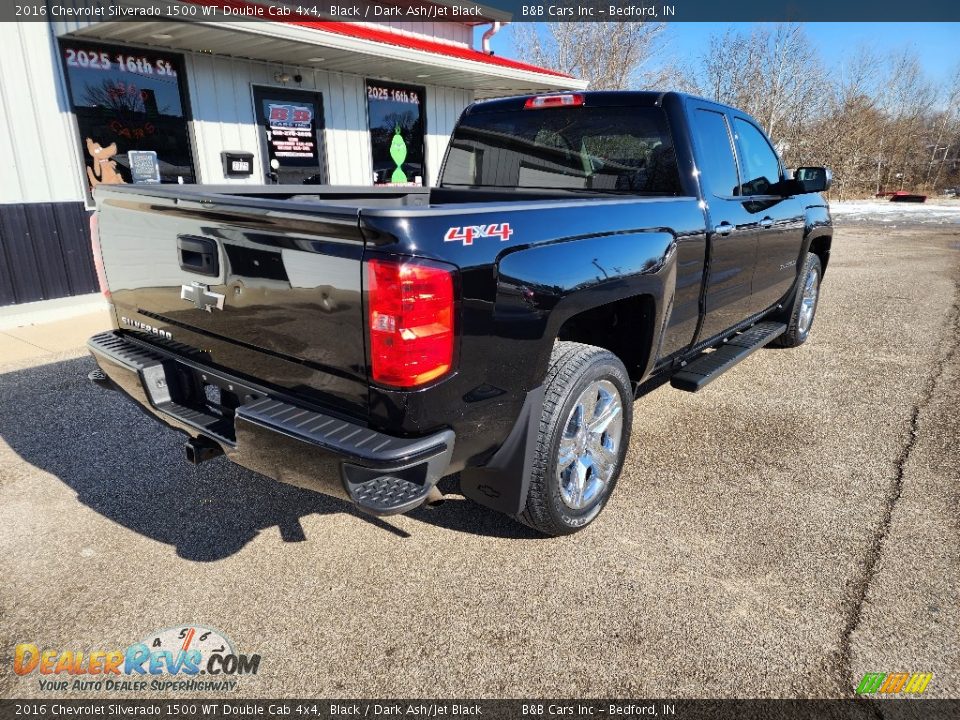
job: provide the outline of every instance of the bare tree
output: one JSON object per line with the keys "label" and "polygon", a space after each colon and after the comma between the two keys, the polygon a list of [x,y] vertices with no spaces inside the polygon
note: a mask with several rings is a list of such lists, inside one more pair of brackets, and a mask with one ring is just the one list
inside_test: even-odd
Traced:
{"label": "bare tree", "polygon": [[750,37],[732,30],[728,30],[722,35],[712,35],[706,52],[699,58],[699,62],[690,71],[689,76],[698,93],[718,102],[727,103],[742,103],[749,102],[752,96],[751,85],[757,73],[757,63],[755,47],[750,41]]}
{"label": "bare tree", "polygon": [[[954,159],[951,168],[955,173],[957,164],[957,144],[960,139],[960,113],[957,108],[960,103],[960,62],[954,70],[952,79],[946,89],[946,102],[944,108],[935,116],[933,123],[935,130],[932,137],[930,162],[927,169],[924,185],[931,189],[937,188],[941,177],[948,165],[952,151]],[[935,174],[930,178],[935,166]]]}
{"label": "bare tree", "polygon": [[819,101],[826,89],[823,68],[810,40],[802,26],[793,24],[779,24],[773,30],[759,31],[755,41],[759,58],[759,77],[753,78],[759,83],[759,95],[754,99],[755,115],[770,136],[786,136],[792,143],[801,136],[805,121],[819,110]]}
{"label": "bare tree", "polygon": [[887,81],[880,86],[878,101],[888,120],[880,137],[884,150],[878,174],[880,187],[886,189],[897,189],[921,182],[923,177],[920,161],[925,152],[918,156],[918,144],[925,144],[926,120],[935,102],[935,92],[925,76],[915,51],[906,49],[891,57],[886,68]]}
{"label": "bare tree", "polygon": [[871,189],[882,147],[880,143],[886,118],[879,109],[876,97],[881,65],[876,55],[868,48],[860,48],[853,56],[840,64],[828,89],[820,99],[822,113],[809,125],[790,160],[798,166],[822,164],[833,168],[835,181],[834,186],[838,198],[868,193]]}
{"label": "bare tree", "polygon": [[512,26],[518,55],[526,61],[556,69],[589,81],[591,89],[627,89],[659,86],[663,77],[660,71],[651,68],[651,62],[658,52],[665,24],[645,22],[552,22],[543,24],[542,34],[534,24],[520,24]]}
{"label": "bare tree", "polygon": [[747,33],[728,30],[722,35],[713,35],[706,51],[689,73],[693,84],[699,93],[714,100],[743,108],[758,120],[766,132],[786,145],[794,143],[796,133],[818,109],[817,99],[825,91],[824,70],[802,25],[778,24],[771,26],[760,26]]}

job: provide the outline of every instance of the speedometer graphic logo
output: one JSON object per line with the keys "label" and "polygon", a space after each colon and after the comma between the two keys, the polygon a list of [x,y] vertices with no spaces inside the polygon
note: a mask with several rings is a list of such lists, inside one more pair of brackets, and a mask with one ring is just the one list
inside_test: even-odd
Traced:
{"label": "speedometer graphic logo", "polygon": [[141,641],[152,650],[166,650],[174,653],[181,652],[199,651],[205,659],[215,653],[230,655],[235,655],[233,642],[225,635],[217,629],[203,625],[186,625],[159,630]]}

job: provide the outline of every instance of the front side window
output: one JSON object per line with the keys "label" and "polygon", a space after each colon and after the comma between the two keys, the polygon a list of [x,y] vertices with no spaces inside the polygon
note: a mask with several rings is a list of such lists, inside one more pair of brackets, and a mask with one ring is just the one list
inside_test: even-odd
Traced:
{"label": "front side window", "polygon": [[743,195],[767,195],[771,187],[780,181],[780,165],[777,155],[765,137],[753,124],[735,117],[734,123],[741,151],[741,163],[745,180],[742,189]]}
{"label": "front side window", "polygon": [[187,124],[183,63],[179,56],[150,50],[62,40],[60,48],[69,86],[70,99],[79,127],[81,149],[86,162],[86,182],[91,189],[99,184],[196,182]]}
{"label": "front side window", "polygon": [[524,109],[475,113],[463,117],[453,136],[444,167],[442,185],[505,188],[586,190],[639,194],[682,195],[672,139],[664,112],[660,108],[579,106],[570,108]]}
{"label": "front side window", "polygon": [[369,80],[366,84],[368,103],[368,111],[373,167],[373,185],[423,185],[425,174],[424,139],[424,89]]}

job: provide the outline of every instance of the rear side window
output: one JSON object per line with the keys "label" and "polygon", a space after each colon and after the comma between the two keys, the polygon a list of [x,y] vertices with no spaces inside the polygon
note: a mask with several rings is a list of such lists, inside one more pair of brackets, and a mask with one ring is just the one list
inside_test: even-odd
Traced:
{"label": "rear side window", "polygon": [[697,109],[694,115],[694,131],[697,137],[699,152],[699,170],[706,178],[707,185],[716,196],[739,196],[739,184],[736,161],[732,145],[732,140],[725,116],[721,113],[701,109]]}
{"label": "rear side window", "polygon": [[666,118],[661,108],[583,106],[481,113],[465,116],[453,134],[440,185],[503,188],[587,190],[635,194],[682,195],[674,149]]}
{"label": "rear side window", "polygon": [[742,190],[743,195],[758,195],[767,194],[771,186],[780,181],[780,164],[775,152],[766,138],[753,124],[735,117],[734,123],[741,150],[744,180]]}

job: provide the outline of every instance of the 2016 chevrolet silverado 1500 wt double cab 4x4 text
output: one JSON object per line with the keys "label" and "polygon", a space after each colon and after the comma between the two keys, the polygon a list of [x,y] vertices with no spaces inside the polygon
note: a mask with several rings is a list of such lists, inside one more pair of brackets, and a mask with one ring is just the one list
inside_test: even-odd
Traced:
{"label": "2016 chevrolet silverado 1500 wt double cab 4x4 text", "polygon": [[832,239],[825,168],[801,168],[788,177],[775,150],[753,119],[736,109],[677,93],[583,92],[476,102],[463,113],[450,141],[437,188],[98,186],[94,241],[101,281],[114,307],[115,329],[88,342],[99,367],[90,378],[128,394],[156,418],[188,434],[186,457],[196,463],[220,454],[272,478],[344,498],[375,515],[407,512],[437,497],[436,481],[459,473],[462,494],[551,535],[582,529],[600,514],[621,472],[631,431],[633,399],[644,389],[669,378],[674,387],[693,392],[764,344],[801,345],[809,334]]}

